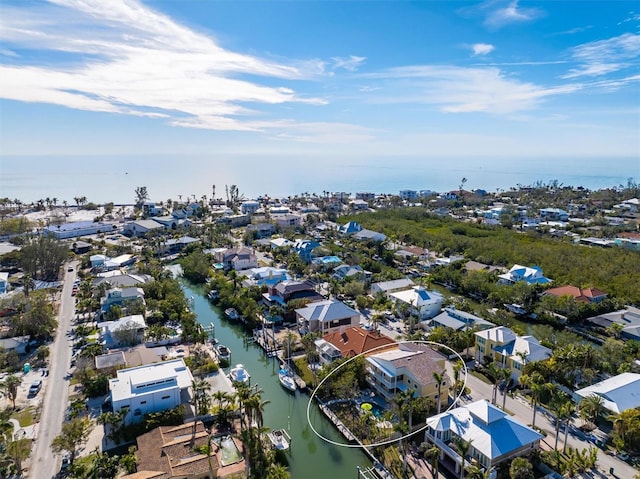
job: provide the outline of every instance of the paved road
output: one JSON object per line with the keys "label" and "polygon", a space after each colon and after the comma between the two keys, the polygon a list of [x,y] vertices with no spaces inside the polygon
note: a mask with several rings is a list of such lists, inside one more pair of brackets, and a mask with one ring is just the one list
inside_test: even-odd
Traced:
{"label": "paved road", "polygon": [[[612,456],[606,454],[598,448],[598,467],[601,473],[608,477],[627,478],[631,479],[639,472],[628,464]],[[528,402],[518,394],[513,397],[507,395],[505,406],[506,410],[524,424],[531,424],[533,411]],[[467,385],[471,390],[472,401],[483,399],[491,401],[493,386],[471,375],[467,375]],[[555,443],[555,427],[553,423],[553,417],[540,408],[536,415],[536,426],[542,428],[548,433],[544,440],[552,449]],[[570,429],[567,445],[580,450],[596,446],[584,439],[584,435],[575,427]],[[503,394],[498,391],[497,405],[502,408]],[[560,438],[558,442],[558,448],[562,448],[564,436],[561,428]],[[450,364],[448,364],[448,374],[453,378],[453,374]],[[614,475],[609,474],[610,468],[614,468]],[[470,401],[463,401],[463,404]]]}
{"label": "paved road", "polygon": [[69,367],[71,357],[72,343],[67,335],[75,309],[75,300],[71,294],[74,280],[76,276],[77,262],[72,262],[73,272],[67,272],[68,264],[63,265],[65,273],[58,318],[58,327],[54,341],[50,348],[50,370],[49,379],[45,390],[40,421],[37,426],[37,434],[31,457],[31,464],[28,477],[35,479],[45,479],[55,477],[60,467],[61,458],[53,453],[51,449],[51,442],[60,433],[68,401],[68,381],[65,377]]}

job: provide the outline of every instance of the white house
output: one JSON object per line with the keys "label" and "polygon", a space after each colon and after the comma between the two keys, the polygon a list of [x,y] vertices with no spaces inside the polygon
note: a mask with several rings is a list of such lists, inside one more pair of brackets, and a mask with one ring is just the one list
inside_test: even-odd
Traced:
{"label": "white house", "polygon": [[487,471],[498,464],[519,456],[525,456],[538,449],[540,441],[543,437],[540,433],[518,421],[486,400],[483,399],[428,418],[425,434],[425,442],[436,445],[440,450],[440,461],[444,464],[454,462],[455,473],[459,474],[463,459],[453,447],[453,438],[458,437],[470,443],[468,454],[464,459],[468,466],[470,459],[474,459]]}
{"label": "white house", "polygon": [[409,288],[413,287],[415,283],[411,279],[407,278],[402,278],[404,279],[392,280],[383,282],[375,283],[371,285],[370,293],[374,296],[380,293],[387,295],[399,291],[406,290]]}
{"label": "white house", "polygon": [[551,283],[552,279],[545,278],[540,267],[536,266],[529,267],[516,264],[507,272],[498,276],[498,283],[512,285],[522,280],[528,284],[544,284]]}
{"label": "white house", "polygon": [[144,301],[144,292],[141,288],[133,287],[127,288],[114,288],[107,290],[105,296],[101,300],[101,311],[106,312],[114,305],[121,305],[135,301]]}
{"label": "white house", "polygon": [[612,377],[574,392],[578,400],[593,395],[600,396],[603,400],[603,406],[613,413],[617,414],[630,409],[634,409],[640,407],[640,374],[627,372]]}
{"label": "white house", "polygon": [[309,303],[305,308],[295,309],[298,325],[301,330],[307,330],[313,332],[319,331],[325,333],[340,329],[342,327],[358,326],[360,322],[360,313],[341,302],[336,300],[325,300]]}
{"label": "white house", "polygon": [[436,316],[441,310],[444,299],[442,295],[436,292],[428,291],[422,286],[414,286],[413,289],[391,293],[390,296],[396,303],[396,309],[400,309],[402,304],[406,304],[410,312],[418,316],[422,321]]}
{"label": "white house", "polygon": [[188,403],[191,399],[190,389],[193,379],[191,372],[184,362],[182,358],[117,371],[117,378],[108,380],[113,411],[126,410],[125,424],[140,421],[146,413],[157,412],[174,408],[183,403]]}

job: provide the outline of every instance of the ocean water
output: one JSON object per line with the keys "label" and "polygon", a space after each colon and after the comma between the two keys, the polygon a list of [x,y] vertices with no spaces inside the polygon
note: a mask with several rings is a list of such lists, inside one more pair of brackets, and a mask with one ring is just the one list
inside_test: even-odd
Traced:
{"label": "ocean water", "polygon": [[150,156],[146,157],[106,156],[69,157],[21,156],[0,156],[0,197],[18,198],[25,203],[48,197],[74,204],[74,197],[84,196],[91,202],[133,203],[136,187],[146,186],[153,201],[193,197],[212,196],[214,184],[216,197],[225,198],[225,185],[237,185],[240,193],[248,198],[267,194],[272,197],[291,196],[305,192],[321,194],[326,191],[396,193],[401,189],[444,191],[457,189],[465,177],[464,189],[507,190],[512,187],[556,180],[563,185],[582,186],[592,190],[626,185],[628,177],[640,182],[640,158],[519,158],[477,158],[473,159],[443,158],[376,157],[372,158],[323,156],[227,155],[204,156]]}

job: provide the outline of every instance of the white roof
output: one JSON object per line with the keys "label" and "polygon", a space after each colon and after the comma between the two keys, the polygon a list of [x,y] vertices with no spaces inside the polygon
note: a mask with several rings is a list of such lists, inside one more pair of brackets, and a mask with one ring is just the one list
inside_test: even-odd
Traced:
{"label": "white roof", "polygon": [[0,272],[0,281],[8,282],[9,273],[7,272]]}
{"label": "white roof", "polygon": [[427,420],[429,426],[438,431],[451,430],[454,434],[471,443],[472,447],[491,460],[499,458],[522,447],[539,441],[543,436],[527,426],[522,424],[509,415],[485,400],[481,400],[432,417]]}
{"label": "white roof", "polygon": [[146,324],[143,315],[132,315],[130,316],[126,316],[114,321],[108,321],[99,323],[100,328],[104,331],[108,331],[112,333],[121,329],[131,329],[146,328]]}
{"label": "white roof", "polygon": [[421,286],[415,286],[410,290],[400,291],[395,293],[391,293],[391,296],[403,302],[419,308],[426,305],[441,303],[443,302],[443,296],[439,293],[431,291],[428,291]]}
{"label": "white roof", "polygon": [[182,358],[176,359],[117,371],[117,378],[109,380],[109,384],[112,400],[114,403],[134,397],[138,395],[142,395],[157,391],[176,388],[183,389],[190,387],[193,379],[191,372],[184,362]]}
{"label": "white roof", "polygon": [[618,413],[630,409],[640,407],[640,374],[632,373],[623,373],[600,382],[574,392],[579,396],[583,398],[592,395],[599,395],[604,401],[604,407],[611,411]]}

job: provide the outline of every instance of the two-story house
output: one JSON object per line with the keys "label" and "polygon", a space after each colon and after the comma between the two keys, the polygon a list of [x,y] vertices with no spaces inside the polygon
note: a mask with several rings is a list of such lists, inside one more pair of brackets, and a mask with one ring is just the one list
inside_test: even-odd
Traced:
{"label": "two-story house", "polygon": [[112,306],[116,305],[121,306],[125,306],[129,303],[138,302],[142,302],[144,305],[144,292],[141,288],[135,287],[129,287],[127,288],[113,288],[106,291],[105,296],[101,300],[101,311],[104,313],[108,312]]}
{"label": "two-story house", "polygon": [[444,300],[443,296],[439,293],[431,291],[427,291],[423,286],[414,286],[412,289],[393,293],[390,294],[391,299],[395,301],[396,309],[399,311],[406,308],[409,313],[418,316],[422,321],[436,316],[440,312]]}
{"label": "two-story house", "polygon": [[338,330],[327,333],[321,338],[315,341],[316,349],[320,357],[320,361],[323,365],[336,359],[353,357],[366,352],[374,350],[380,351],[386,346],[392,346],[396,344],[394,340],[385,335],[380,334],[378,331],[368,331],[358,327],[345,327]]}
{"label": "two-story house", "polygon": [[216,251],[214,255],[216,261],[223,265],[223,268],[228,271],[232,269],[238,271],[253,268],[257,268],[258,266],[257,258],[252,249],[245,247],[238,248],[234,248]]}
{"label": "two-story house", "polygon": [[509,328],[501,326],[476,332],[475,339],[476,360],[481,363],[495,362],[511,370],[511,376],[515,381],[522,375],[522,371],[525,365],[531,362],[548,359],[552,354],[552,350],[544,346],[533,336],[518,336]]}
{"label": "two-story house", "polygon": [[[451,384],[445,368],[445,358],[441,355],[426,345],[411,343],[401,343],[395,348],[369,355],[366,359],[367,363],[367,381],[374,390],[388,401],[392,401],[397,393],[403,391],[412,391],[415,397],[430,397],[437,401],[439,391],[442,404],[446,404],[448,396],[448,390]],[[434,373],[442,376],[442,381],[439,385],[434,377]]]}
{"label": "two-story house", "polygon": [[552,280],[543,276],[541,267],[535,266],[529,267],[516,264],[507,272],[498,276],[498,284],[514,285],[517,282],[522,281],[528,284],[547,284],[552,282]]}
{"label": "two-story house", "polygon": [[[526,456],[538,449],[540,441],[543,437],[540,433],[521,423],[486,400],[483,399],[428,418],[425,433],[425,442],[437,446],[440,451],[439,461],[458,476],[462,467],[469,466],[474,459],[482,468],[488,471],[497,465],[518,456]],[[457,450],[453,448],[453,442],[456,437],[471,444],[464,459]]]}
{"label": "two-story house", "polygon": [[323,334],[339,330],[340,328],[358,326],[360,322],[360,313],[340,301],[334,300],[325,300],[309,303],[303,308],[295,310],[298,327],[301,332],[322,332]]}

